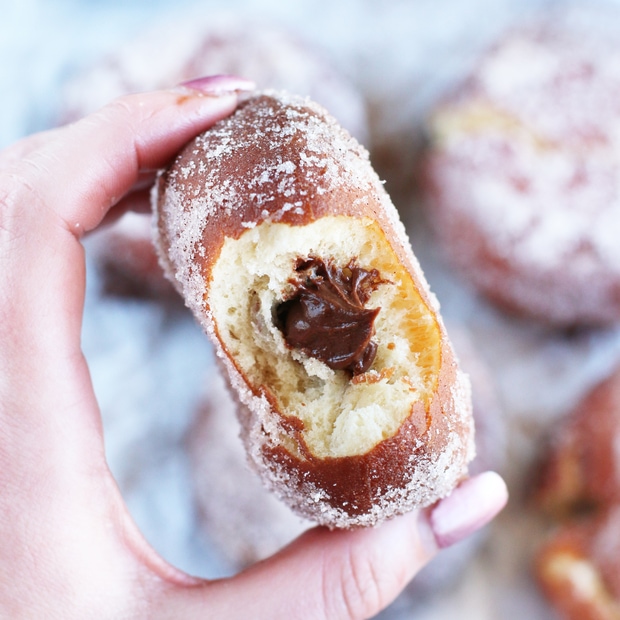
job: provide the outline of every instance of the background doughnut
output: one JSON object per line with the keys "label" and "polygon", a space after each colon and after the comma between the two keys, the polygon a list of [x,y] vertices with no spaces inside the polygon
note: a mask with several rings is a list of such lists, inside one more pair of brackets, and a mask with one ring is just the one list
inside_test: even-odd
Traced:
{"label": "background doughnut", "polygon": [[533,24],[512,30],[488,49],[468,78],[436,107],[429,119],[430,144],[425,164],[425,197],[427,212],[445,256],[469,282],[501,307],[555,325],[609,324],[620,320],[620,247],[615,238],[620,226],[620,146],[617,129],[620,125],[620,74],[617,70],[620,46],[612,33],[560,19],[553,13]]}

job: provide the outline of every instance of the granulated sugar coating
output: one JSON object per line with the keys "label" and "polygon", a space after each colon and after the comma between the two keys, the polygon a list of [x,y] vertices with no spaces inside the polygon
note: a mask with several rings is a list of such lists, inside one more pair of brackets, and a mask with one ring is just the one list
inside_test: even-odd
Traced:
{"label": "granulated sugar coating", "polygon": [[504,306],[558,325],[611,323],[620,318],[620,245],[616,240],[620,224],[620,46],[610,33],[549,20],[511,33],[488,51],[464,86],[438,108],[432,118],[433,145],[427,168],[429,213],[442,246],[461,271],[482,291]]}
{"label": "granulated sugar coating", "polygon": [[[158,180],[153,197],[162,263],[215,345],[216,352],[241,403],[242,434],[250,460],[267,485],[301,515],[329,527],[367,526],[445,497],[465,475],[474,452],[469,382],[457,365],[438,310],[413,254],[398,215],[369,162],[367,152],[319,106],[304,99],[280,93],[268,92],[251,95],[235,112],[189,144]],[[371,334],[376,355],[360,376],[330,366],[306,350],[288,344],[278,323],[278,308],[296,294],[297,266],[311,258],[333,265],[345,277],[353,262],[364,270],[376,270],[377,282],[364,301],[368,309],[378,309]],[[340,338],[332,327],[328,338]]]}
{"label": "granulated sugar coating", "polygon": [[[392,225],[406,237],[402,224],[368,162],[368,154],[322,107],[308,99],[280,92],[276,96],[287,107],[280,125],[275,121],[272,108],[266,100],[253,106],[249,112],[242,104],[233,116],[220,122],[194,141],[191,154],[185,152],[182,164],[166,175],[166,199],[162,205],[165,215],[169,244],[162,256],[164,263],[172,262],[176,267],[173,276],[180,286],[190,308],[201,308],[205,284],[194,267],[195,251],[205,252],[205,247],[198,247],[208,221],[226,219],[228,227],[252,228],[261,220],[302,222],[312,201],[330,191],[345,187],[360,194],[347,208],[352,214],[361,213],[371,195],[381,204]],[[283,141],[302,131],[305,142],[296,162],[283,160],[279,151]],[[235,160],[234,166],[243,168],[221,180],[221,172],[230,160]],[[276,212],[270,208],[276,195],[287,198]],[[299,188],[296,182],[301,174],[307,181],[307,187]],[[159,185],[155,184],[153,203],[157,202]],[[256,131],[257,120],[266,128],[262,131]],[[243,163],[238,161],[239,153],[243,153]],[[258,147],[263,154],[259,157],[255,154]],[[236,138],[233,142],[230,133],[234,130]],[[184,207],[189,197],[189,207]]]}

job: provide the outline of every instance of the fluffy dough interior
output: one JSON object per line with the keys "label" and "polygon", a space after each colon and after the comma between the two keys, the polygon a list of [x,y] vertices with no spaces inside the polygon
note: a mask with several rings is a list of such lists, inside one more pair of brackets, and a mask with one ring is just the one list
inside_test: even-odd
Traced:
{"label": "fluffy dough interior", "polygon": [[[265,222],[250,228],[237,239],[227,238],[212,272],[208,299],[217,332],[225,347],[256,393],[267,393],[283,415],[296,417],[303,422],[303,438],[308,450],[319,458],[363,455],[381,441],[394,435],[417,401],[425,401],[434,390],[440,362],[440,332],[433,315],[420,297],[408,272],[401,264],[378,224],[368,218],[361,219],[344,216],[329,216],[304,226]],[[341,268],[355,258],[360,267],[377,270],[385,281],[373,293],[365,307],[381,309],[375,321],[376,358],[368,372],[353,377],[346,371],[332,369],[322,362],[288,346],[274,318],[277,306],[294,292],[295,263],[299,257],[331,259]],[[300,452],[291,439],[283,436],[285,447],[300,457]]]}

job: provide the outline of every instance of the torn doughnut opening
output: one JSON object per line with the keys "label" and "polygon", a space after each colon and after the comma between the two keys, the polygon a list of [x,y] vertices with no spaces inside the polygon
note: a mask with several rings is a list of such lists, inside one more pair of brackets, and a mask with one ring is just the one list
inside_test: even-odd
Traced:
{"label": "torn doughnut opening", "polygon": [[[280,442],[297,457],[341,457],[365,454],[381,441],[393,436],[419,400],[425,403],[435,389],[440,365],[440,328],[378,224],[371,219],[329,215],[304,226],[265,222],[247,229],[237,238],[226,238],[210,275],[208,302],[217,334],[225,349],[256,394],[266,396],[285,420],[295,419],[301,435],[296,439],[286,433],[292,425],[283,423]],[[284,327],[293,302],[299,301],[300,289],[308,291],[326,286],[330,295],[343,298],[342,309],[337,302],[327,304],[336,324],[333,347],[339,357],[347,347],[339,349],[346,335],[353,341],[355,363],[333,363],[329,354],[309,346],[297,346]],[[349,322],[361,317],[362,335],[357,337]],[[338,282],[325,285],[329,269]],[[294,310],[303,315],[307,309]],[[323,343],[330,339],[323,334]]]}

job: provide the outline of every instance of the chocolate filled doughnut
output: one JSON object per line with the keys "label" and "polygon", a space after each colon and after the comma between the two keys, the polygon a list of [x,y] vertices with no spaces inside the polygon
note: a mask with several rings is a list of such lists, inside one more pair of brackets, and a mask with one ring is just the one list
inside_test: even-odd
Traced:
{"label": "chocolate filled doughnut", "polygon": [[448,494],[465,475],[474,451],[469,383],[458,367],[434,298],[430,293],[395,210],[371,166],[365,150],[316,103],[279,93],[258,93],[240,104],[236,112],[191,142],[159,177],[153,192],[161,263],[212,340],[238,398],[242,434],[250,460],[266,484],[301,515],[331,527],[370,526],[396,514],[431,504]]}

